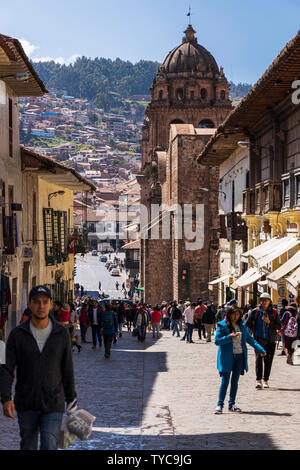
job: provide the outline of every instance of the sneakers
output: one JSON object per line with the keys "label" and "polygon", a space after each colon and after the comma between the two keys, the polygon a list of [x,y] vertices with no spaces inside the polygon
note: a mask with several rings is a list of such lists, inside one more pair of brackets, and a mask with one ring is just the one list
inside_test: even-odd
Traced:
{"label": "sneakers", "polygon": [[268,381],[264,381],[263,386],[264,389],[269,388],[269,386]]}
{"label": "sneakers", "polygon": [[242,413],[242,410],[236,406],[234,405],[232,405],[228,407],[228,411],[233,412]]}
{"label": "sneakers", "polygon": [[262,381],[260,380],[256,382],[256,387],[254,388],[258,389],[262,389],[263,388],[262,383]]}
{"label": "sneakers", "polygon": [[216,406],[218,407],[216,408],[214,414],[222,414],[223,410],[224,409],[220,406]]}

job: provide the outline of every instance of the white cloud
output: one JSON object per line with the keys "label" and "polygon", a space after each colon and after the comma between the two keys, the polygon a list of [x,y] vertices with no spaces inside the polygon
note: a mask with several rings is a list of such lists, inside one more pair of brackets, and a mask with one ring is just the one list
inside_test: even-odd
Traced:
{"label": "white cloud", "polygon": [[20,42],[27,56],[28,55],[30,57],[32,53],[38,49],[39,49],[39,47],[32,44],[27,40],[25,39],[20,39]]}
{"label": "white cloud", "polygon": [[78,54],[74,54],[68,59],[66,59],[62,57],[58,57],[56,58],[48,56],[44,57],[36,57],[31,60],[34,62],[48,62],[53,61],[58,64],[63,65],[63,64],[68,65],[69,65],[75,62],[78,57],[79,59],[80,55]]}

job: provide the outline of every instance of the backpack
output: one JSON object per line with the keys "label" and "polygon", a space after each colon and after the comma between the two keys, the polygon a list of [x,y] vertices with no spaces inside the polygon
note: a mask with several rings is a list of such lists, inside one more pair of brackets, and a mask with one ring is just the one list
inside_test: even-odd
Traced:
{"label": "backpack", "polygon": [[291,314],[290,314],[286,327],[284,331],[284,335],[292,338],[297,337],[298,327],[297,318],[292,316]]}
{"label": "backpack", "polygon": [[[256,321],[259,313],[259,309],[260,310],[258,306],[255,311],[254,320],[255,321]],[[275,319],[277,314],[277,311],[274,307],[273,312],[273,319]]]}

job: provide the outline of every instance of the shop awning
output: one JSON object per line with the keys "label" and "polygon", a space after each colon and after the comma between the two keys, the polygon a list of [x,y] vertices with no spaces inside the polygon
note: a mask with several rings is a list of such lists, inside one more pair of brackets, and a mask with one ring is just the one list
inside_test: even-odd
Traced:
{"label": "shop awning", "polygon": [[269,275],[267,277],[268,284],[270,288],[277,289],[278,287],[277,282],[281,279],[286,276],[293,270],[299,266],[300,266],[300,252],[299,250],[296,254],[285,263],[281,266],[275,271]]}
{"label": "shop awning", "polygon": [[209,290],[212,290],[214,285],[218,284],[222,282],[228,281],[231,276],[227,275],[222,277],[221,277],[212,281],[208,283],[208,286]]}
{"label": "shop awning", "polygon": [[271,262],[275,259],[288,251],[298,245],[300,242],[299,238],[280,237],[276,237],[256,247],[241,255],[241,261],[248,263],[251,256],[253,262],[257,268],[261,268],[265,266]]}
{"label": "shop awning", "polygon": [[289,292],[296,296],[298,295],[297,288],[300,283],[300,267],[298,267],[293,273],[292,275],[286,278],[286,286]]}
{"label": "shop awning", "polygon": [[234,281],[234,283],[230,286],[232,289],[236,289],[240,287],[246,287],[254,283],[264,275],[266,274],[256,268],[252,267],[247,270],[241,277]]}

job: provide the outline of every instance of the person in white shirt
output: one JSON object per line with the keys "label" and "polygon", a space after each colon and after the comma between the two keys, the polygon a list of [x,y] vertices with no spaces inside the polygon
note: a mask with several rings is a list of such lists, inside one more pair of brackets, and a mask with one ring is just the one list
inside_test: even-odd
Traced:
{"label": "person in white shirt", "polygon": [[186,336],[187,343],[193,343],[192,338],[193,329],[194,323],[195,311],[196,303],[192,303],[191,305],[186,308],[183,314],[185,320],[187,331],[187,338]]}

